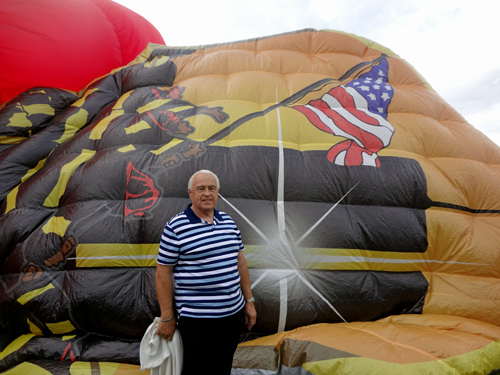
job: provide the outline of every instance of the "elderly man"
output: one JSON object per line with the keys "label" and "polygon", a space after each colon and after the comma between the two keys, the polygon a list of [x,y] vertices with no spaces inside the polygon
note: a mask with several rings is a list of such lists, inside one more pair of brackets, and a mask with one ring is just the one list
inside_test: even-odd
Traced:
{"label": "elderly man", "polygon": [[[188,190],[192,203],[182,212],[173,217],[166,225],[161,238],[156,277],[156,285],[157,295],[161,310],[161,320],[156,334],[171,341],[176,328],[180,331],[184,346],[183,375],[198,374],[230,374],[233,356],[244,325],[250,330],[257,320],[247,264],[242,252],[243,246],[240,233],[232,219],[225,213],[215,209],[218,200],[219,180],[215,174],[207,170],[200,170],[191,177],[188,184]],[[175,297],[176,313],[173,307],[173,294],[172,275],[175,281]]]}

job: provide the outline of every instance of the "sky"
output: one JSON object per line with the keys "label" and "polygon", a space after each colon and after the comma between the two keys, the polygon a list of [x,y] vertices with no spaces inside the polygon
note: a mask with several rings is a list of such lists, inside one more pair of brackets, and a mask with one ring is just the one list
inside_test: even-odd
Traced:
{"label": "sky", "polygon": [[254,0],[250,1],[222,0],[203,1],[199,0],[168,1],[164,0],[114,0],[144,17],[158,29],[168,46],[195,46],[243,40],[309,28],[339,30],[367,38],[388,48],[412,65],[442,97],[474,126],[500,146],[500,49],[497,42],[500,32],[500,23],[494,0],[355,0]]}

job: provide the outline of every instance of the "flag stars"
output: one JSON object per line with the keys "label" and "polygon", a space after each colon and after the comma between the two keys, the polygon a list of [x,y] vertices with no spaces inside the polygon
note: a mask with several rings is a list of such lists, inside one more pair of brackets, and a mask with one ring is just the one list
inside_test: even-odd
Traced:
{"label": "flag stars", "polygon": [[381,98],[385,101],[390,99],[391,98],[387,93],[383,93],[381,96]]}
{"label": "flag stars", "polygon": [[388,81],[387,76],[388,76],[387,67],[383,69],[379,67],[373,67],[371,72],[363,74],[359,77],[346,84],[346,87],[353,87],[364,99],[368,105],[368,110],[375,114],[379,114],[385,117],[387,116],[387,107],[391,100],[394,94],[393,88]]}

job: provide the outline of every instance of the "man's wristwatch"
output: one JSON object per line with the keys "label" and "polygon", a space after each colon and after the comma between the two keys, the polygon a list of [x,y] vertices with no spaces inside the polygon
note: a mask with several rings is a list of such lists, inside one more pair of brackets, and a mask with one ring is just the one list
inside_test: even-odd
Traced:
{"label": "man's wristwatch", "polygon": [[245,302],[248,303],[253,303],[255,302],[255,298],[253,297],[252,297],[248,299],[245,299]]}

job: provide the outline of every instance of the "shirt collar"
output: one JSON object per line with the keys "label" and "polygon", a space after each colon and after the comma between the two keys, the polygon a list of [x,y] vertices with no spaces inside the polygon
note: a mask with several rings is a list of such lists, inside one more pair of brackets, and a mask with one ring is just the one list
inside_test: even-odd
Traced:
{"label": "shirt collar", "polygon": [[[191,207],[193,203],[190,203],[184,212],[189,220],[191,224],[205,222],[205,221],[198,217],[194,212]],[[214,220],[218,222],[223,220],[220,214],[220,212],[216,209],[214,209]]]}

